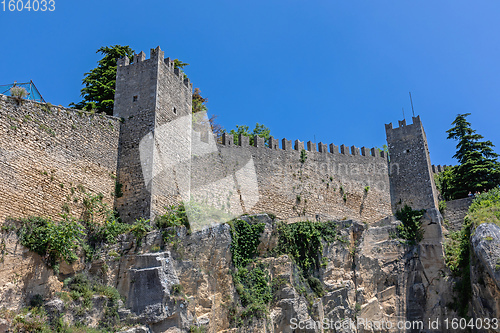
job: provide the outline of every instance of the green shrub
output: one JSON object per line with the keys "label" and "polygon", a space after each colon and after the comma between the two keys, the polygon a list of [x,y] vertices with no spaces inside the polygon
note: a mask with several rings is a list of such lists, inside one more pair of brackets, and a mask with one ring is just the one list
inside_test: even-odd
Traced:
{"label": "green shrub", "polygon": [[470,278],[470,250],[471,246],[470,242],[471,232],[471,221],[466,216],[465,222],[461,230],[449,234],[444,244],[445,263],[450,270],[457,279],[457,281],[454,286],[454,290],[457,295],[452,303],[448,305],[462,317],[466,317],[472,297],[472,288]]}
{"label": "green shrub", "polygon": [[[259,310],[263,309],[272,299],[272,294],[269,275],[265,267],[261,264],[258,263],[253,266],[246,268],[239,268],[233,275],[234,282],[243,307],[246,307],[251,310],[248,314],[253,313],[257,318],[266,313]],[[258,313],[254,312],[258,309]]]}
{"label": "green shrub", "polygon": [[325,292],[325,290],[321,281],[317,278],[313,276],[309,276],[307,279],[307,281],[310,287],[318,297],[320,297],[324,296]]}
{"label": "green shrub", "polygon": [[399,237],[407,240],[407,244],[417,244],[422,240],[423,236],[423,232],[421,220],[426,210],[414,210],[406,204],[402,209],[396,212],[396,217],[402,222],[397,228]]}
{"label": "green shrub", "polygon": [[131,226],[129,232],[133,234],[136,239],[137,243],[137,247],[140,247],[142,244],[142,239],[152,228],[150,225],[150,220],[147,220],[143,218],[140,218]]}
{"label": "green shrub", "polygon": [[322,223],[322,222],[303,221],[291,224],[280,223],[277,228],[278,232],[278,244],[275,250],[278,254],[287,254],[293,257],[298,266],[308,275],[321,267],[321,262],[320,258],[322,253],[323,247],[321,241],[322,239],[328,243],[330,243],[340,239],[335,223],[330,221]]}
{"label": "green shrub", "polygon": [[[79,273],[74,276],[74,277],[66,279],[64,282],[65,287],[70,291],[69,296],[76,301],[81,301],[83,306],[76,312],[77,316],[81,316],[85,315],[87,309],[91,309],[93,305],[93,295],[101,295],[107,297],[107,302],[104,308],[104,313],[99,323],[99,329],[93,329],[85,328],[84,332],[112,332],[116,331],[116,326],[119,322],[118,309],[118,301],[121,298],[119,292],[114,287],[101,284],[97,282],[85,274]],[[67,328],[66,332],[73,332],[73,330],[68,327]]]}
{"label": "green shrub", "polygon": [[171,288],[171,294],[176,295],[182,295],[183,293],[183,286],[180,284],[173,284]]}
{"label": "green shrub", "polygon": [[444,214],[444,210],[445,211],[447,206],[446,201],[442,200],[443,201],[439,201],[438,208],[439,206],[439,210],[441,214]]}
{"label": "green shrub", "polygon": [[254,317],[261,318],[267,314],[267,306],[272,299],[272,297],[269,274],[263,264],[259,263],[252,263],[257,254],[257,248],[260,242],[260,236],[265,227],[265,223],[251,224],[243,220],[235,220],[230,222],[232,242],[231,243],[231,249],[232,257],[235,268],[233,275],[233,281],[241,301],[241,305],[245,308],[240,314],[242,318],[247,318]]}
{"label": "green shrub", "polygon": [[489,191],[476,196],[471,205],[468,212],[468,216],[474,229],[480,224],[485,223],[493,223],[500,226],[500,186]]}
{"label": "green shrub", "polygon": [[185,226],[189,231],[190,227],[188,218],[184,204],[180,203],[182,204],[176,205],[172,205],[169,207],[167,207],[166,213],[155,218],[155,225],[161,229],[165,228],[181,226]]}
{"label": "green shrub", "polygon": [[76,254],[76,250],[84,234],[82,230],[82,225],[72,218],[66,216],[61,222],[55,222],[48,218],[36,217],[31,217],[21,220],[21,227],[18,231],[19,240],[21,244],[30,250],[37,253],[42,256],[50,267],[54,266],[62,260],[71,263],[78,259]]}
{"label": "green shrub", "polygon": [[305,162],[307,159],[307,153],[305,149],[302,149],[300,155],[300,161],[301,163],[305,163]]}
{"label": "green shrub", "polygon": [[279,234],[277,250],[278,254],[288,254],[292,256],[300,267],[307,273],[312,271],[312,270],[320,267],[320,260],[319,262],[320,251],[322,250],[320,229],[317,226],[317,222],[305,221],[291,224],[278,224],[278,230]]}
{"label": "green shrub", "polygon": [[36,307],[31,309],[25,309],[19,314],[15,317],[12,323],[13,332],[48,333],[53,332],[48,324],[49,319],[45,311],[42,307]]}

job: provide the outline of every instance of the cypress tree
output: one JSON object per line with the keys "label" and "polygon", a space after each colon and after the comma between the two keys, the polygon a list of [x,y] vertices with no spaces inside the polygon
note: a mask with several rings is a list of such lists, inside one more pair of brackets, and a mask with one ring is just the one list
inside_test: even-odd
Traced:
{"label": "cypress tree", "polygon": [[452,123],[453,127],[447,131],[448,135],[448,139],[453,139],[457,141],[457,150],[454,156],[458,161],[459,165],[453,167],[440,174],[439,179],[443,196],[447,199],[454,199],[466,197],[470,190],[472,192],[478,191],[480,192],[494,188],[500,184],[500,164],[497,159],[498,155],[493,150],[494,144],[490,141],[483,141],[484,137],[471,128],[471,124],[466,119],[471,113],[459,114]]}

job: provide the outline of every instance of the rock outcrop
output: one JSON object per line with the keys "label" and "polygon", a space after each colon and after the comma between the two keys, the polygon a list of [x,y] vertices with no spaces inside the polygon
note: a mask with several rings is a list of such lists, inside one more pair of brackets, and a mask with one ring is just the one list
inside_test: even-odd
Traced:
{"label": "rock outcrop", "polygon": [[[265,313],[259,316],[242,306],[241,292],[234,279],[235,269],[231,252],[232,233],[230,224],[222,224],[189,234],[185,228],[174,228],[166,243],[161,231],[151,231],[140,241],[129,235],[120,236],[118,243],[107,248],[100,259],[86,265],[82,263],[71,266],[77,271],[84,271],[117,289],[125,301],[119,303],[117,313],[125,327],[121,333],[172,332],[326,332],[330,329],[336,332],[430,332],[428,318],[441,320],[458,316],[446,305],[453,301],[453,280],[443,264],[439,213],[428,212],[423,221],[426,237],[420,244],[411,246],[395,236],[399,222],[393,216],[370,225],[351,220],[335,221],[335,238],[328,241],[322,240],[321,264],[311,277],[304,276],[295,257],[277,252],[279,232],[278,222],[264,214],[242,218],[252,225],[263,224],[254,264],[264,269],[272,295],[271,300],[265,304]],[[29,253],[16,243],[15,234],[7,236],[7,251],[0,272],[0,277],[4,282],[0,295],[2,301],[19,307],[28,300],[26,291],[38,292],[45,300],[44,308],[51,317],[63,316],[71,322],[78,320],[95,327],[104,312],[105,299],[97,295],[92,299],[94,310],[86,312],[86,318],[65,312],[72,311],[59,297],[62,284],[34,253]],[[472,274],[473,288],[473,311],[475,316],[492,318],[499,315],[500,303],[498,263],[500,244],[500,227],[484,223],[478,227],[472,239],[474,254]],[[17,269],[27,270],[30,266],[42,280],[36,289],[33,284],[36,279],[16,284],[11,280]],[[2,319],[0,326],[6,333],[12,321]],[[403,328],[397,326],[409,321],[414,325],[420,320],[423,325]],[[66,267],[67,274],[72,275],[70,267]],[[447,332],[443,326],[438,331]]]}
{"label": "rock outcrop", "polygon": [[[500,314],[500,227],[494,224],[488,223],[478,225],[471,239],[473,253],[471,257],[471,266],[472,304],[472,313],[475,318],[499,318]],[[500,328],[496,330],[492,330],[492,332],[500,332]]]}

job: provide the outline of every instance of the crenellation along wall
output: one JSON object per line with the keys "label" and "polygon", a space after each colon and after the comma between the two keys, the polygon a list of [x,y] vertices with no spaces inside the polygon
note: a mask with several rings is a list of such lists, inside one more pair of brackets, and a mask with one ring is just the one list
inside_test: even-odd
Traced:
{"label": "crenellation along wall", "polygon": [[20,105],[11,97],[0,95],[0,223],[3,223],[6,217],[49,216],[56,218],[64,212],[63,205],[75,216],[80,216],[83,211],[82,200],[86,192],[95,194],[102,193],[107,204],[113,207],[120,121],[116,118],[97,114],[92,115],[81,111],[24,100]]}
{"label": "crenellation along wall", "polygon": [[387,162],[386,158],[368,155],[325,152],[323,143],[319,151],[315,151],[313,143],[308,142],[305,160],[303,159],[301,142],[297,140],[295,149],[291,149],[291,141],[283,139],[283,149],[279,149],[278,140],[271,138],[267,147],[262,138],[256,138],[253,145],[249,145],[248,138],[240,137],[239,144],[235,145],[232,135],[223,135],[222,144],[213,145],[210,149],[210,143],[197,142],[202,135],[193,135],[193,146],[204,145],[207,149],[193,149],[191,188],[191,196],[219,208],[229,209],[235,213],[251,213],[269,212],[282,219],[291,219],[301,216],[308,216],[340,219],[351,218],[368,222],[374,222],[391,214],[391,208]]}
{"label": "crenellation along wall", "polygon": [[433,165],[431,166],[432,170],[433,175],[434,174],[438,174],[443,171],[453,166],[449,165],[451,166],[446,165],[442,166],[443,165]]}
{"label": "crenellation along wall", "polygon": [[[310,152],[314,152],[349,155],[357,155],[386,158],[386,153],[378,148],[373,148],[369,149],[366,147],[359,148],[354,145],[350,147],[342,144],[339,152],[339,146],[333,144],[327,145],[321,142],[317,144],[313,142],[309,141],[305,143],[299,140],[295,140],[292,147],[291,141],[284,138],[281,141],[281,150],[296,150],[300,151],[303,149]],[[267,147],[274,149],[280,149],[279,140],[271,136],[268,140]],[[224,133],[222,140],[223,145],[229,143],[229,145],[234,144],[234,141],[230,134]],[[256,136],[254,138],[254,145],[259,147],[264,146],[264,139]],[[242,137],[245,141],[239,146],[249,146],[248,137],[240,135],[240,143]]]}

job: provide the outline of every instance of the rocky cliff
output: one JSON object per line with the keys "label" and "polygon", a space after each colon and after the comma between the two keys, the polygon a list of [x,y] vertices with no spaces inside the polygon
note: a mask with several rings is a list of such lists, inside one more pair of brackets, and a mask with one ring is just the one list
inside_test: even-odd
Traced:
{"label": "rocky cliff", "polygon": [[[458,293],[453,290],[454,279],[444,265],[441,243],[434,241],[431,235],[440,229],[433,226],[433,215],[428,213],[424,218],[425,239],[419,245],[412,245],[397,237],[397,227],[401,222],[392,217],[370,225],[351,220],[286,224],[265,215],[245,216],[243,220],[215,226],[191,233],[183,227],[152,231],[139,239],[130,234],[121,234],[116,244],[103,247],[96,260],[85,263],[83,258],[72,265],[62,264],[58,276],[44,264],[44,259],[18,244],[16,232],[4,230],[2,238],[3,249],[0,267],[0,293],[2,308],[0,315],[0,331],[29,331],[37,317],[51,324],[52,329],[80,327],[80,331],[89,331],[81,327],[128,332],[435,332],[455,331],[444,327],[444,319],[458,317],[451,304]],[[478,318],[499,318],[499,270],[500,228],[490,224],[479,225],[473,237],[472,284],[473,289],[472,314]],[[441,326],[432,330],[428,318]],[[30,330],[43,332],[42,324],[39,329]]]}

